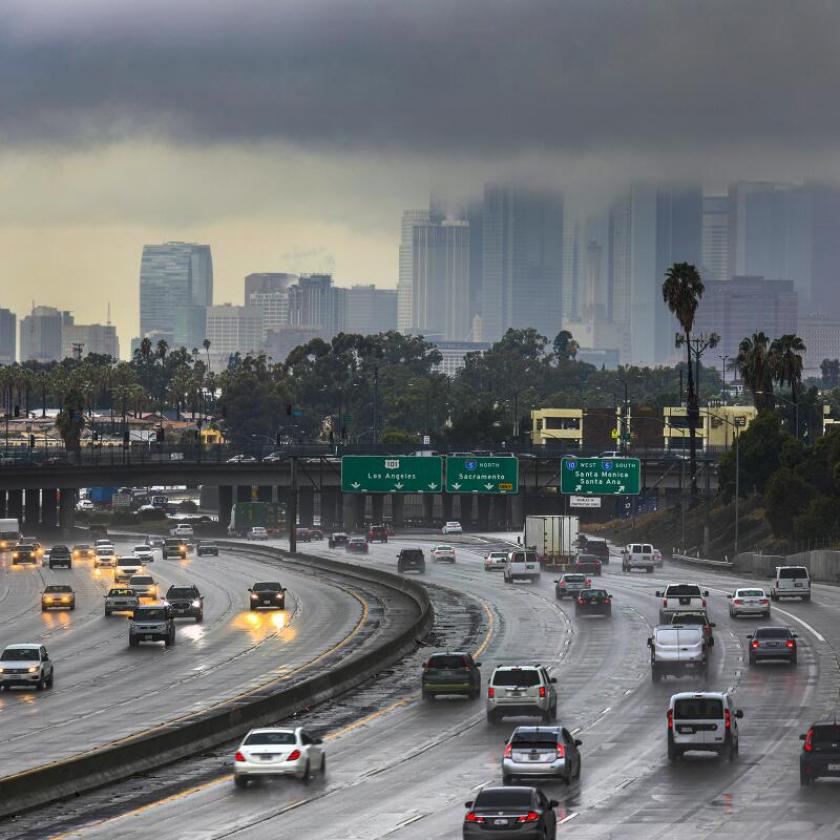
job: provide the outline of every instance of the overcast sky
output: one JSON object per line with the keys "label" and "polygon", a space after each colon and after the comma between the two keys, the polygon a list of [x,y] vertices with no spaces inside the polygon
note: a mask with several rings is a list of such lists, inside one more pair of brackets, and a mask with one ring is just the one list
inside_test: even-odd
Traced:
{"label": "overcast sky", "polygon": [[32,301],[74,309],[80,321],[103,320],[109,298],[125,352],[137,328],[137,281],[142,243],[177,238],[212,244],[219,301],[241,302],[242,277],[249,271],[334,269],[337,282],[395,285],[400,210],[426,203],[430,188],[477,193],[484,178],[549,181],[599,193],[638,177],[697,177],[722,186],[729,178],[839,178],[840,4],[831,0],[424,0],[165,0],[0,0],[0,304],[24,313]]}

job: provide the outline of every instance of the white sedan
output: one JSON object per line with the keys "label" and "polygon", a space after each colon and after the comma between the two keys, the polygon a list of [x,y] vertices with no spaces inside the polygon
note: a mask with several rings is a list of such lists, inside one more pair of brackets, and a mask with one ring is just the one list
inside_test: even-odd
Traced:
{"label": "white sedan", "polygon": [[726,596],[729,600],[729,611],[730,617],[751,616],[761,616],[769,618],[771,610],[770,598],[762,588],[741,588],[735,590],[733,594]]}
{"label": "white sedan", "polygon": [[455,551],[454,547],[447,545],[437,545],[432,550],[431,555],[433,560],[439,562],[448,562],[455,563]]}
{"label": "white sedan", "polygon": [[484,559],[484,571],[503,570],[508,557],[507,552],[501,551],[494,551],[487,554]]}
{"label": "white sedan", "polygon": [[132,556],[144,564],[149,563],[154,561],[154,553],[152,548],[150,545],[142,544],[134,547],[132,551]]}
{"label": "white sedan", "polygon": [[462,527],[460,522],[455,521],[451,521],[445,523],[442,529],[442,534],[462,534]]}
{"label": "white sedan", "polygon": [[303,729],[260,728],[252,730],[245,736],[234,757],[234,780],[237,788],[245,788],[250,779],[265,776],[291,776],[307,783],[315,772],[326,774],[326,757],[322,740]]}
{"label": "white sedan", "polygon": [[258,541],[264,541],[268,539],[268,535],[267,531],[264,527],[258,526],[253,526],[248,533],[248,539]]}

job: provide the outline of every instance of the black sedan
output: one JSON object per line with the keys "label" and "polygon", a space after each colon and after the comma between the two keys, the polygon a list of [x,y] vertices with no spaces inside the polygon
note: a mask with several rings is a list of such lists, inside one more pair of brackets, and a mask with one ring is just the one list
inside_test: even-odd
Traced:
{"label": "black sedan", "polygon": [[758,628],[751,634],[747,638],[749,642],[749,663],[751,667],[761,660],[778,659],[787,661],[792,665],[797,665],[797,635],[792,633],[788,627],[771,626]]}
{"label": "black sedan", "polygon": [[582,615],[593,614],[611,616],[612,602],[610,594],[605,589],[590,589],[580,591],[576,600],[575,611],[576,615]]}
{"label": "black sedan", "polygon": [[486,787],[479,791],[475,800],[464,803],[467,810],[463,825],[463,839],[487,837],[497,840],[542,840],[556,837],[556,817],[553,809],[559,802],[547,798],[537,787]]}
{"label": "black sedan", "polygon": [[362,553],[367,554],[369,550],[368,547],[368,543],[366,538],[361,536],[355,536],[348,539],[345,546],[346,551],[352,553]]}
{"label": "black sedan", "polygon": [[261,608],[285,609],[285,596],[286,592],[280,583],[274,582],[257,582],[249,589],[250,597],[250,609],[255,610]]}
{"label": "black sedan", "polygon": [[835,720],[814,723],[805,734],[800,735],[800,739],[803,743],[802,750],[800,754],[800,785],[807,786],[820,777],[840,777],[840,724]]}

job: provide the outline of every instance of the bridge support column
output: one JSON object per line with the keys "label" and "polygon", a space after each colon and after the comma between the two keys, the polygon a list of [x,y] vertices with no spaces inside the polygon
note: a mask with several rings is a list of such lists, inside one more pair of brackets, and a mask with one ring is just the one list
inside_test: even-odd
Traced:
{"label": "bridge support column", "polygon": [[508,497],[510,504],[510,523],[513,528],[518,529],[524,527],[524,518],[525,500],[521,491],[519,493]]}
{"label": "bridge support column", "polygon": [[343,530],[350,530],[355,527],[358,498],[358,494],[352,493],[342,493],[342,508],[341,525]]}
{"label": "bridge support column", "polygon": [[273,487],[270,485],[262,485],[257,487],[257,500],[264,502],[272,502],[274,497],[273,494]]}
{"label": "bridge support column", "polygon": [[77,495],[77,491],[72,488],[65,488],[60,490],[60,526],[62,531],[66,537],[70,537],[75,524],[75,508]]}
{"label": "bridge support column", "polygon": [[23,522],[23,490],[12,489],[8,491],[8,502],[7,507],[9,518],[17,518],[22,526]]}
{"label": "bridge support column", "polygon": [[251,493],[251,485],[236,485],[236,502],[249,502],[252,500]]}
{"label": "bridge support column", "polygon": [[478,529],[482,531],[487,531],[490,527],[490,519],[491,497],[484,495],[479,495],[477,500],[478,514]]}
{"label": "bridge support column", "polygon": [[218,497],[219,523],[220,527],[226,530],[230,524],[233,501],[233,487],[230,485],[223,485],[218,488]]}
{"label": "bridge support column", "polygon": [[314,519],[314,488],[310,487],[300,487],[298,491],[299,495],[299,503],[298,507],[299,513],[299,521],[302,526],[312,527]]}
{"label": "bridge support column", "polygon": [[401,529],[404,527],[405,521],[404,509],[405,497],[400,494],[392,494],[391,498],[392,514],[392,524],[395,529]]}
{"label": "bridge support column", "polygon": [[474,494],[460,494],[459,499],[459,519],[464,529],[472,529],[474,525],[474,516],[473,512],[474,502]]}
{"label": "bridge support column", "polygon": [[494,530],[505,530],[507,521],[507,498],[503,496],[493,496],[491,503],[491,528]]}
{"label": "bridge support column", "polygon": [[7,494],[5,490],[0,490],[0,518],[3,518],[7,517]]}
{"label": "bridge support column", "polygon": [[422,496],[423,508],[423,525],[430,528],[433,524],[434,504],[434,495],[427,494]]}
{"label": "bridge support column", "polygon": [[27,531],[37,531],[40,526],[40,491],[37,489],[26,489],[24,495],[24,513],[26,524]]}
{"label": "bridge support column", "polygon": [[453,520],[453,495],[445,493],[441,494],[443,518],[444,522]]}
{"label": "bridge support column", "polygon": [[322,489],[320,495],[320,520],[321,528],[326,531],[333,531],[336,522],[337,506],[339,501],[340,491],[336,488],[327,487]]}
{"label": "bridge support column", "polygon": [[384,517],[384,502],[385,498],[383,494],[373,494],[371,497],[372,510],[371,517],[372,524],[382,524]]}
{"label": "bridge support column", "polygon": [[54,529],[58,526],[57,517],[57,494],[54,488],[42,490],[42,527],[50,529]]}

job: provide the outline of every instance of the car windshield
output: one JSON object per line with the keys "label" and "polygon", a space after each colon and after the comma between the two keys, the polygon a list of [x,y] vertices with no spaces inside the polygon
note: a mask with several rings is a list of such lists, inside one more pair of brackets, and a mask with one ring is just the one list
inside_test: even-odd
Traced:
{"label": "car windshield", "polygon": [[117,563],[118,566],[135,567],[139,566],[137,559],[133,557],[126,557],[118,559]]}
{"label": "car windshield", "polygon": [[530,810],[532,802],[530,789],[506,789],[493,788],[480,791],[474,802],[474,809],[507,809],[520,808],[524,810]]}
{"label": "car windshield", "polygon": [[61,545],[59,546],[53,546],[51,549],[51,554],[66,554],[70,552],[67,546]]}
{"label": "car windshield", "polygon": [[451,551],[453,550],[451,546],[445,545],[438,545],[437,548],[438,551]]}
{"label": "car windshield", "polygon": [[100,556],[113,556],[115,553],[115,549],[108,547],[100,547],[97,551]]}
{"label": "car windshield", "polygon": [[278,583],[270,582],[264,582],[260,583],[255,583],[253,587],[252,586],[253,591],[278,591],[282,590],[282,586]]}
{"label": "car windshield", "polygon": [[765,592],[760,589],[745,589],[741,590],[736,590],[736,597],[766,597]]}
{"label": "car windshield", "polygon": [[74,546],[74,550],[78,550],[80,551],[85,550],[89,550],[90,546],[86,544],[80,544]]}
{"label": "car windshield", "polygon": [[123,588],[111,588],[108,593],[108,597],[134,597],[134,593],[131,589]]}
{"label": "car windshield", "polygon": [[167,598],[191,598],[197,596],[197,592],[191,587],[171,587],[167,593]]}
{"label": "car windshield", "polygon": [[790,635],[790,631],[786,628],[781,628],[772,627],[768,628],[760,628],[755,631],[755,637],[762,639],[787,639]]}
{"label": "car windshield", "polygon": [[296,744],[296,737],[294,732],[256,732],[248,735],[244,741],[244,745],[250,746],[259,745],[292,745]]}
{"label": "car windshield", "polygon": [[72,592],[72,588],[68,585],[49,585],[45,587],[45,593],[68,593]]}
{"label": "car windshield", "polygon": [[701,592],[699,587],[695,585],[670,585],[666,591],[666,598],[685,597],[701,597]]}
{"label": "car windshield", "polygon": [[154,582],[152,577],[148,576],[133,576],[130,582],[133,584],[137,584],[142,585],[151,584]]}
{"label": "car windshield", "polygon": [[674,714],[675,719],[705,720],[714,719],[719,719],[723,717],[723,701],[718,698],[706,698],[700,697],[679,699],[675,701]]}
{"label": "car windshield", "polygon": [[780,579],[787,579],[806,578],[808,574],[806,567],[785,567],[779,569],[778,575]]}
{"label": "car windshield", "polygon": [[133,550],[136,552],[149,552],[150,550],[149,546],[143,545],[139,545],[141,546],[135,546]]}
{"label": "car windshield", "polygon": [[463,655],[449,655],[437,655],[430,658],[427,665],[428,668],[437,669],[455,669],[464,668],[467,664]]}
{"label": "car windshield", "polygon": [[40,658],[38,648],[6,648],[3,653],[1,659],[5,661],[36,661]]}
{"label": "car windshield", "polygon": [[166,616],[164,608],[147,608],[149,609],[135,610],[134,615],[134,619],[137,621],[164,621]]}
{"label": "car windshield", "polygon": [[502,552],[491,552],[489,556],[492,559],[497,559],[505,560],[507,557],[506,553]]}
{"label": "car windshield", "polygon": [[538,672],[534,669],[521,670],[519,669],[506,669],[496,671],[493,677],[493,685],[505,687],[532,687],[540,684],[540,678]]}

